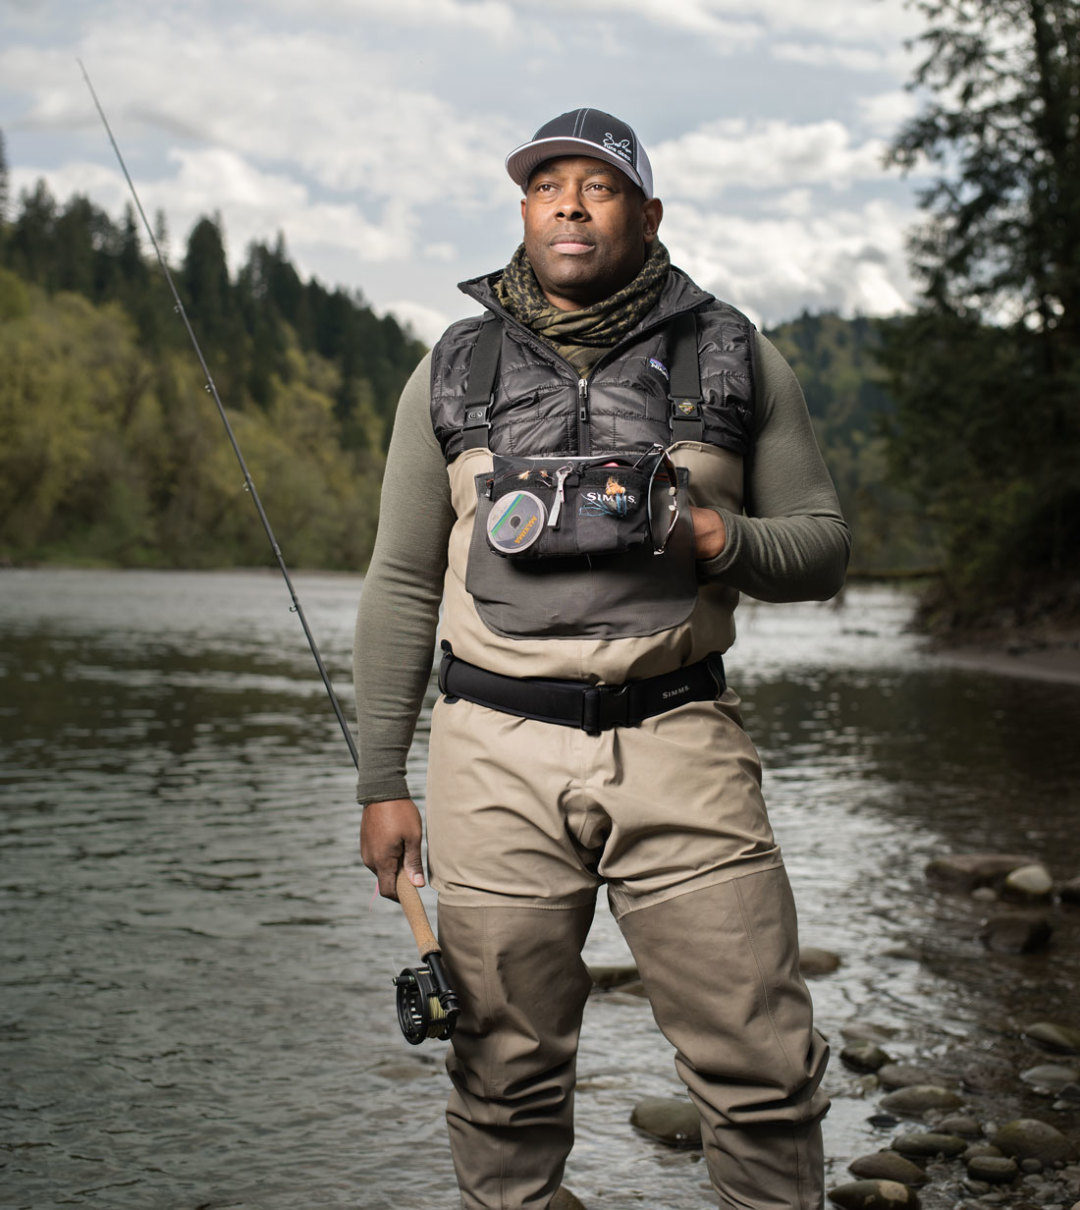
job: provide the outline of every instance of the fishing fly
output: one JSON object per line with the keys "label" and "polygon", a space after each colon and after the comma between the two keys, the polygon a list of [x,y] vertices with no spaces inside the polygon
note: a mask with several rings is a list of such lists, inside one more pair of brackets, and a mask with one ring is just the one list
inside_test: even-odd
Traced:
{"label": "fishing fly", "polygon": [[[452,1035],[460,1007],[441,962],[441,952],[416,888],[402,870],[397,881],[397,894],[418,946],[422,966],[404,969],[394,980],[397,990],[398,1020],[406,1040],[415,1045],[427,1038],[447,1039]],[[83,62],[77,61],[172,296],[174,306],[183,323],[204,375],[206,390],[211,395],[243,476],[245,488],[251,497],[290,596],[293,611],[297,615],[354,765],[359,768],[358,752],[342,708],[296,592],[281,551],[195,333],[105,113]]]}

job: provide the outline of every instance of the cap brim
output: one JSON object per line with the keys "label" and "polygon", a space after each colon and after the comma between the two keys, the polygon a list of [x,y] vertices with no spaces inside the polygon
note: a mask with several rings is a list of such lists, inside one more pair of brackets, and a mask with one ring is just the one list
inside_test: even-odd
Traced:
{"label": "cap brim", "polygon": [[506,158],[506,168],[512,180],[524,190],[531,174],[540,164],[550,159],[562,156],[583,156],[608,162],[617,168],[648,195],[648,191],[641,178],[631,165],[617,155],[610,153],[592,141],[568,136],[560,136],[532,141],[513,150]]}

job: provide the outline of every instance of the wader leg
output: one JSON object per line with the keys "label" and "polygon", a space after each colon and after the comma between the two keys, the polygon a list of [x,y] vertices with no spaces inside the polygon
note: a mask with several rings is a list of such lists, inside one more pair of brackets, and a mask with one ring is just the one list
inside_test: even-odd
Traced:
{"label": "wader leg", "polygon": [[710,1174],[724,1210],[817,1210],[824,1205],[823,1154],[820,1125],[829,1101],[818,1087],[828,1058],[828,1047],[813,1029],[811,1000],[798,969],[797,918],[785,869],[778,867],[750,874],[623,914],[619,923],[634,954],[658,1024],[677,1050],[676,1065],[701,1116],[705,1154]]}
{"label": "wader leg", "polygon": [[453,1084],[447,1111],[451,1147],[464,1210],[546,1210],[560,1184],[565,1162],[573,1142],[573,1094],[580,1023],[591,983],[580,954],[593,916],[593,902],[567,907],[520,907],[439,905],[439,937],[451,980],[462,1006],[446,1064]]}

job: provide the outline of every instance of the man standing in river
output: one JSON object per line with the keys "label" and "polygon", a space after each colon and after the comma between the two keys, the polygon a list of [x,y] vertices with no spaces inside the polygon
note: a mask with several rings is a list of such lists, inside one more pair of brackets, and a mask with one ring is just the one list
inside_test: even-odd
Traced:
{"label": "man standing in river", "polygon": [[358,616],[356,658],[363,858],[389,898],[401,867],[421,886],[421,820],[404,780],[405,759],[429,674],[442,600],[441,696],[433,710],[427,793],[428,867],[439,896],[439,940],[462,1010],[447,1062],[453,1085],[447,1115],[456,1172],[466,1210],[546,1210],[556,1193],[573,1140],[572,1107],[578,1030],[590,982],[580,957],[601,883],[635,958],[658,1024],[677,1049],[676,1065],[701,1116],[706,1162],[721,1205],[746,1210],[815,1210],[824,1204],[820,1121],[829,1103],[819,1087],[827,1057],[799,971],[795,905],[760,793],[760,765],[722,671],[739,592],[774,601],[828,598],[842,586],[849,539],[792,370],[741,313],[702,290],[667,260],[648,158],[631,127],[600,110],[584,109],[557,116],[507,157],[509,175],[523,189],[524,240],[505,269],[462,285],[486,315],[453,324],[403,390],[384,481],[379,533]]}

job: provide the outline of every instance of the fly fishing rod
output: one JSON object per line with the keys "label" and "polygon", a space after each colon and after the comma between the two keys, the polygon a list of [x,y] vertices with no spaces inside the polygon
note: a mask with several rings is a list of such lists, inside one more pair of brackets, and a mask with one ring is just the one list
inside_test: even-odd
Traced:
{"label": "fly fishing rod", "polygon": [[[422,966],[405,969],[395,979],[399,1023],[408,1042],[418,1044],[426,1038],[446,1039],[452,1035],[459,1010],[457,998],[449,984],[441,960],[441,951],[416,888],[402,869],[395,888],[419,949]],[[297,614],[355,768],[359,769],[359,754],[342,708],[305,615],[272,528],[167,263],[159,245],[90,77],[81,59],[77,61],[171,293],[176,311],[182,320],[204,375],[206,391],[211,395],[243,476],[245,489],[251,497],[291,599],[291,610]]]}

